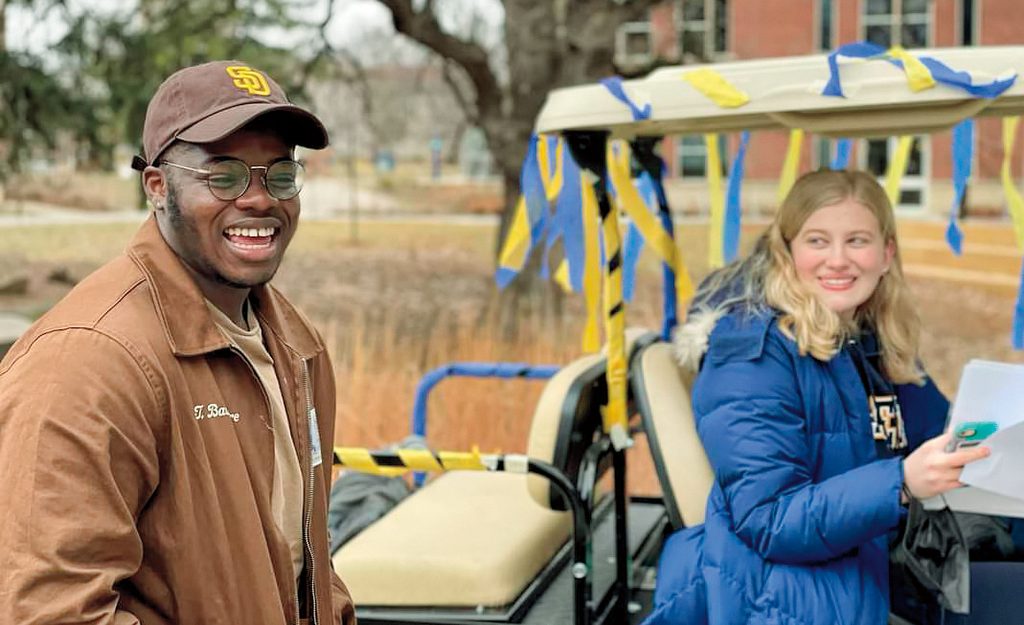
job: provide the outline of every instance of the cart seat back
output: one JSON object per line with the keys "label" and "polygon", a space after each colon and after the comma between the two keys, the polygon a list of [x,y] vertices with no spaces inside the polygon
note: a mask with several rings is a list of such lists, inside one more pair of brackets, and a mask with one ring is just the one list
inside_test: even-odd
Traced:
{"label": "cart seat back", "polygon": [[644,427],[656,472],[663,492],[667,513],[674,529],[703,523],[707,498],[713,482],[713,473],[696,430],[692,409],[690,390],[694,376],[678,367],[671,344],[658,342],[646,346],[635,356],[630,373],[633,397]]}

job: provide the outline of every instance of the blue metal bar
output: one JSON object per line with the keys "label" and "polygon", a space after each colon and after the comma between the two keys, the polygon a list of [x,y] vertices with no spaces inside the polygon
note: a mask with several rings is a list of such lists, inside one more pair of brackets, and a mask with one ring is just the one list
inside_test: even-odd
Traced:
{"label": "blue metal bar", "polygon": [[[421,379],[416,389],[411,426],[412,433],[425,439],[426,433],[428,398],[433,388],[447,377],[457,377],[546,379],[551,378],[561,367],[550,365],[531,365],[524,363],[501,363],[455,362],[437,368],[425,374]],[[420,487],[425,479],[424,472],[416,472],[414,476],[414,485]]]}
{"label": "blue metal bar", "polygon": [[550,379],[561,367],[550,365],[532,365],[525,363],[502,363],[456,362],[439,367],[429,372],[422,377],[416,391],[411,425],[412,433],[424,437],[426,436],[427,411],[428,396],[432,389],[446,377],[472,377],[487,378],[491,377],[511,379],[517,378],[532,379]]}

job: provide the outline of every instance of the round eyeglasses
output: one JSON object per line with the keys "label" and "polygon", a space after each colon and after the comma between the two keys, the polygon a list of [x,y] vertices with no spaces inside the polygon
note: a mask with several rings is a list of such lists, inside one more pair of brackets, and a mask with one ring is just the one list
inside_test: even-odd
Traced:
{"label": "round eyeglasses", "polygon": [[304,168],[301,163],[291,160],[278,161],[268,166],[251,166],[239,159],[228,159],[216,162],[207,169],[199,169],[167,161],[160,163],[198,174],[204,177],[212,194],[217,198],[224,201],[233,201],[245,194],[251,184],[253,171],[260,170],[263,185],[270,196],[278,200],[288,200],[294,198],[302,189],[304,178]]}

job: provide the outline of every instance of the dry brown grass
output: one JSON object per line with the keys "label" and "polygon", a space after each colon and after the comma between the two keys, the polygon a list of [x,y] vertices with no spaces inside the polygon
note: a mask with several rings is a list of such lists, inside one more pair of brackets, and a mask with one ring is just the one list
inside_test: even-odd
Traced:
{"label": "dry brown grass", "polygon": [[[334,359],[339,393],[337,441],[346,445],[376,447],[399,441],[408,434],[415,386],[424,372],[451,361],[511,361],[562,365],[580,354],[580,333],[584,316],[579,296],[569,296],[556,305],[530,306],[518,324],[510,325],[502,316],[492,277],[493,226],[362,223],[358,243],[351,242],[348,223],[343,222],[307,222],[301,227],[275,282],[322,329]],[[1008,337],[1013,309],[1013,299],[970,286],[953,287],[941,281],[917,279],[911,281],[924,319],[924,360],[945,392],[954,393],[961,367],[972,357],[1024,362],[1024,354],[1010,350]],[[484,451],[524,451],[532,409],[542,387],[542,382],[453,379],[442,382],[431,396],[428,432],[432,446],[447,449],[464,449],[476,443]],[[33,276],[33,291],[26,297],[0,297],[0,309],[42,310],[67,291],[67,286],[47,283],[44,276],[55,267],[70,266],[79,277],[121,251],[136,227],[130,224],[8,228],[0,230],[0,266],[29,267]],[[648,253],[642,259],[637,296],[628,313],[628,325],[660,328],[660,290],[658,269]],[[684,255],[696,279],[706,272],[705,227],[683,225]],[[651,493],[654,482],[641,441],[630,460],[634,489]],[[744,236],[748,245],[756,227]]]}

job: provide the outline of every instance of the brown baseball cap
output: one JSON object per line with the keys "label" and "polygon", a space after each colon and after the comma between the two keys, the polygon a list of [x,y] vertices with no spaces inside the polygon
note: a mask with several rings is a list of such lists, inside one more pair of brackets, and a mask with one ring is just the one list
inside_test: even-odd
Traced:
{"label": "brown baseball cap", "polygon": [[321,121],[310,112],[289,102],[281,87],[265,73],[242,62],[230,60],[211,62],[181,69],[170,76],[159,87],[148,105],[143,131],[143,155],[134,157],[132,166],[140,171],[157,160],[172,143],[177,140],[200,144],[219,141],[259,117],[271,113],[281,117],[279,128],[285,138],[300,146],[317,149],[326,147],[330,139]]}

